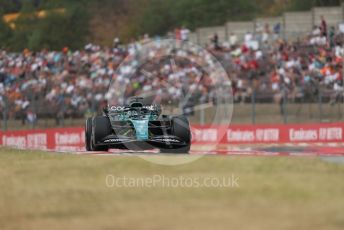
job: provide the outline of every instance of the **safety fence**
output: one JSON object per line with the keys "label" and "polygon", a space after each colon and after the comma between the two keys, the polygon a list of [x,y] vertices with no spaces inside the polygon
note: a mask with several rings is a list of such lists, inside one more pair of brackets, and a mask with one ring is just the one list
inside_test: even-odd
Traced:
{"label": "safety fence", "polygon": [[[211,123],[216,124],[230,123],[238,125],[245,124],[274,124],[278,123],[291,124],[300,123],[298,124],[311,123],[336,123],[344,121],[344,94],[336,95],[332,98],[327,95],[313,96],[312,98],[306,97],[299,99],[282,98],[280,95],[278,101],[272,97],[253,94],[245,97],[243,102],[232,103],[233,110],[229,117],[223,121],[217,120],[215,118],[216,113],[219,113],[225,105],[202,104],[194,106],[192,114],[186,114],[192,123],[202,125]],[[79,127],[84,125],[86,118],[94,115],[101,114],[101,107],[94,111],[89,113],[74,115],[57,112],[46,107],[42,106],[42,108],[46,108],[44,113],[37,112],[34,121],[29,120],[30,116],[23,116],[22,118],[20,113],[11,116],[7,116],[6,109],[0,111],[0,131],[35,129],[46,129],[58,127],[60,128],[71,127]],[[163,106],[163,113],[168,115],[181,114],[184,112],[177,106]]]}
{"label": "safety fence", "polygon": [[[217,145],[240,144],[268,144],[297,143],[340,143],[344,141],[344,123],[316,123],[312,124],[305,124],[301,125],[293,124],[267,125],[232,125],[228,126],[222,125],[192,125],[192,131],[193,145]],[[72,151],[84,151],[85,133],[82,127],[76,128],[59,128],[40,130],[10,131],[4,132],[0,132],[0,145],[22,148],[38,149],[43,150]]]}

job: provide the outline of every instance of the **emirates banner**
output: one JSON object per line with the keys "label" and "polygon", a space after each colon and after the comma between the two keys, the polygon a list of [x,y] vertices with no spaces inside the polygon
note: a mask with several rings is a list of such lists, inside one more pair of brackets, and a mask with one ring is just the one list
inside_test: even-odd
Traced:
{"label": "emirates banner", "polygon": [[194,143],[205,144],[221,143],[222,144],[248,144],[271,143],[312,143],[319,142],[323,143],[336,142],[341,142],[344,140],[343,135],[344,123],[330,123],[326,124],[306,124],[298,125],[294,124],[286,125],[230,125],[229,127],[219,126],[193,126],[192,129]]}
{"label": "emirates banner", "polygon": [[11,146],[22,148],[42,149],[43,150],[49,149],[52,150],[63,150],[67,151],[80,150],[84,150],[85,136],[84,128],[57,128],[55,129],[38,130],[18,131],[11,131],[0,133],[0,145]]}
{"label": "emirates banner", "polygon": [[[344,141],[343,133],[344,123],[329,123],[327,124],[305,124],[299,125],[295,124],[285,125],[232,125],[228,126],[216,125],[207,125],[203,126],[197,125],[192,125],[192,132],[193,144],[209,144],[213,145],[222,144],[256,144],[273,143],[277,144],[282,143],[336,143]],[[56,129],[37,130],[0,132],[0,145],[11,146],[22,148],[40,149],[44,150],[48,149],[65,151],[84,150],[85,135],[84,128],[54,128]]]}

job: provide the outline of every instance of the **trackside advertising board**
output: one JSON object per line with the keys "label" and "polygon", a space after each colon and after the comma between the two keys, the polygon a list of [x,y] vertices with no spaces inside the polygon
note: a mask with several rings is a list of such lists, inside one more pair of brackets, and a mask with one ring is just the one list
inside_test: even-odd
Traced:
{"label": "trackside advertising board", "polygon": [[43,150],[49,149],[54,150],[63,150],[67,151],[80,150],[84,149],[85,137],[85,133],[83,128],[58,128],[54,129],[39,130],[17,131],[9,131],[0,133],[0,145],[8,146],[12,146],[22,148],[42,149]]}
{"label": "trackside advertising board", "polygon": [[319,142],[323,143],[338,142],[342,142],[344,139],[343,133],[344,127],[344,123],[331,123],[327,124],[307,124],[297,125],[293,124],[287,125],[230,125],[229,127],[219,126],[199,126],[195,125],[192,130],[194,143],[205,144],[219,143],[224,144],[244,144],[277,143],[314,143]]}
{"label": "trackside advertising board", "polygon": [[[192,125],[192,134],[193,144],[211,144],[215,145],[220,144],[262,144],[273,143],[277,144],[282,143],[338,143],[344,141],[344,123],[330,123],[326,124],[306,124],[298,125],[294,124],[282,125],[232,125],[228,126],[214,125],[207,125],[203,126],[197,125]],[[0,145],[11,146],[22,148],[62,150],[66,151],[83,150],[84,148],[85,137],[84,128],[60,128],[41,130],[15,131],[0,132]]]}

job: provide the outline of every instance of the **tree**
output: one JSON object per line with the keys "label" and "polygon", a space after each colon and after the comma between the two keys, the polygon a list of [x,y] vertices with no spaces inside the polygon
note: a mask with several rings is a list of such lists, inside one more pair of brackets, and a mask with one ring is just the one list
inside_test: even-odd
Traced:
{"label": "tree", "polygon": [[18,12],[20,10],[21,6],[19,2],[18,1],[10,0],[0,0],[0,8],[4,14]]}
{"label": "tree", "polygon": [[88,36],[88,14],[78,5],[73,5],[66,9],[64,14],[52,11],[48,13],[47,17],[40,21],[34,33],[31,38],[31,49],[46,48],[50,49],[59,50],[66,46],[67,46],[73,49],[78,49],[85,45],[87,34]]}
{"label": "tree", "polygon": [[38,22],[38,18],[35,13],[35,9],[32,3],[28,1],[24,1],[26,2],[23,2],[19,17],[16,19],[15,23],[15,27],[13,31],[12,36],[9,42],[9,48],[15,51],[20,51],[26,48],[30,48],[28,46],[28,42],[30,37],[34,33],[35,27],[36,26]]}
{"label": "tree", "polygon": [[8,48],[15,51],[20,51],[26,48],[36,51],[44,48],[49,49],[59,50],[66,46],[75,49],[82,47],[85,43],[86,38],[88,34],[88,27],[89,17],[87,12],[82,6],[82,1],[75,3],[66,2],[64,6],[65,12],[55,11],[56,2],[60,3],[62,1],[51,1],[49,6],[48,2],[42,2],[44,6],[52,10],[47,10],[46,16],[43,18],[38,18],[37,13],[37,9],[30,1],[23,2],[19,18],[15,22],[15,29],[12,31],[8,30],[8,26],[4,23],[0,24],[0,41]]}
{"label": "tree", "polygon": [[4,21],[3,16],[3,14],[0,10],[0,49],[3,49],[9,46],[9,42],[12,36],[12,31],[8,24]]}
{"label": "tree", "polygon": [[172,29],[183,25],[189,28],[194,29],[201,26],[211,26],[224,24],[227,20],[235,20],[252,19],[259,10],[251,0],[243,0],[239,1],[235,0],[220,0],[216,1],[210,0],[187,0],[189,1],[181,0],[137,0],[142,2],[144,2],[142,9],[136,12],[138,15],[136,20],[131,22],[138,25],[133,27],[137,28],[136,32],[140,34],[147,33],[161,35]]}

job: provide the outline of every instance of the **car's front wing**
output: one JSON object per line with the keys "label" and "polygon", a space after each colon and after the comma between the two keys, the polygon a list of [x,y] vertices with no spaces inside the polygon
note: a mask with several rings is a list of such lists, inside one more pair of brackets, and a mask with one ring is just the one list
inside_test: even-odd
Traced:
{"label": "car's front wing", "polygon": [[158,136],[151,137],[146,140],[138,140],[134,138],[130,137],[113,135],[109,135],[101,140],[100,142],[94,144],[97,146],[101,146],[106,145],[110,147],[110,148],[131,149],[142,149],[165,148],[170,148],[168,149],[180,148],[189,145],[189,144],[177,137],[172,135],[168,135]]}

